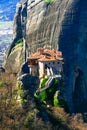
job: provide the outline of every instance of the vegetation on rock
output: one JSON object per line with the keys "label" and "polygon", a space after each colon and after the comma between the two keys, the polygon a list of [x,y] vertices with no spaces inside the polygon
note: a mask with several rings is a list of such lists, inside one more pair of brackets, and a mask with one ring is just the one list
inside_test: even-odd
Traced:
{"label": "vegetation on rock", "polygon": [[50,3],[54,2],[56,0],[45,0],[45,2]]}
{"label": "vegetation on rock", "polygon": [[[55,129],[62,130],[74,130],[78,129],[79,130],[83,130],[87,128],[87,124],[83,122],[87,122],[87,115],[76,114],[71,116],[64,112],[64,108],[67,112],[67,104],[64,99],[59,96],[61,86],[58,80],[55,80],[53,84],[50,87],[39,93],[38,94],[36,99],[34,96],[34,92],[36,91],[37,85],[35,78],[29,75],[22,77],[22,82],[17,85],[18,89],[14,86],[16,86],[16,79],[17,78],[12,75],[1,74],[0,77],[0,128],[3,130],[3,129],[10,130],[10,129],[15,130],[17,129],[22,130],[57,130]],[[78,31],[72,31],[77,28],[76,27],[76,23],[74,27],[74,22],[77,17],[79,24],[77,26],[82,25],[80,22],[84,21],[84,18],[83,20],[79,22],[79,19],[82,17],[84,12],[86,12],[85,8],[82,8],[79,2],[79,1],[75,5],[72,0],[72,2],[68,2],[68,0],[65,2],[62,0],[63,1],[59,2],[56,0],[55,4],[52,9],[52,6],[46,9],[45,7],[45,13],[42,3],[45,3],[43,2],[38,2],[37,6],[31,7],[28,15],[27,30],[30,32],[26,32],[28,40],[27,40],[30,45],[31,43],[32,48],[29,48],[33,51],[40,45],[36,43],[41,43],[45,47],[46,43],[48,43],[48,45],[53,45],[50,47],[54,48],[59,43],[59,47],[64,51],[63,54],[65,56],[66,62],[65,67],[66,65],[67,70],[65,74],[67,81],[67,86],[69,88],[71,83],[72,75],[71,73],[73,72],[72,68],[73,68],[75,62],[72,62],[72,67],[71,65],[69,69],[67,66],[67,63],[70,64],[76,56],[76,50],[75,48],[75,53],[73,49],[73,53],[74,56],[72,57],[72,51],[69,51],[69,53],[67,56],[67,50],[71,50],[72,50],[74,44],[70,44],[71,46],[72,47],[68,46],[69,42],[71,43],[71,41],[73,33],[77,34],[73,38],[72,43],[76,41],[78,33]],[[11,69],[10,70],[12,74],[13,73],[17,74],[23,62],[22,56],[23,54],[22,49],[23,51],[23,43],[22,45],[23,39],[20,39],[19,41],[14,44],[11,49],[10,54],[7,60],[7,70]],[[14,34],[17,34],[16,40],[22,37],[21,16],[22,7],[21,6],[17,12],[18,13],[16,18],[15,25],[17,25],[16,30],[18,31]],[[77,79],[78,80],[79,78],[79,82],[75,82],[78,84],[75,86],[81,88],[79,92],[83,89],[82,88],[83,85],[85,89],[84,74],[80,69],[79,73],[81,73]],[[81,50],[80,48],[80,51],[84,51],[85,53],[81,53],[80,54],[79,58],[81,62],[81,63],[78,64],[84,68],[85,61],[83,65],[81,64],[82,60],[83,54],[87,53],[85,52],[86,50],[86,49]],[[41,86],[43,89],[48,79],[44,79],[41,84]],[[44,0],[47,4],[47,6],[55,0]],[[18,95],[20,95],[22,106],[18,102]],[[73,11],[75,16],[73,20],[69,20],[72,15],[74,15],[72,13]],[[69,93],[70,88],[66,90],[69,96],[71,97],[68,99],[72,99],[70,94]],[[80,43],[79,47],[81,48],[85,40],[84,40]],[[82,14],[81,12],[80,15],[78,20],[78,11],[79,13],[81,8],[81,10]],[[37,7],[38,7],[39,3],[40,3],[40,9],[39,11]],[[47,104],[51,104],[50,108],[47,107]],[[78,8],[78,3],[79,3],[80,9],[76,9]],[[38,15],[40,15],[40,20],[39,22]],[[54,22],[50,19],[54,18]],[[31,9],[34,9],[38,11],[34,11]],[[79,30],[83,32],[84,32],[84,28],[83,30]],[[36,47],[33,47],[33,43],[35,43],[34,46]],[[70,14],[69,17],[67,17],[69,13]],[[66,25],[68,27],[68,31],[66,27]],[[61,38],[61,32],[63,36]],[[67,58],[70,56],[73,58]],[[81,101],[79,99],[79,97],[77,101]],[[36,23],[36,21],[38,26],[37,28]],[[17,22],[17,18],[18,20],[20,22]],[[81,3],[87,5],[84,3],[85,2]],[[32,17],[35,16],[35,19]],[[77,42],[80,39],[78,38]],[[53,43],[54,40],[55,46]],[[36,13],[38,12],[40,11],[40,13]],[[35,14],[31,14],[35,12]],[[40,23],[40,27],[39,25],[38,23]],[[49,25],[48,27],[48,23],[50,23]],[[18,25],[20,25],[19,27],[18,29]],[[68,37],[65,35],[69,35]],[[77,54],[79,54],[78,50]],[[75,96],[78,96],[78,92],[77,95]],[[42,34],[45,33],[45,35]],[[65,46],[66,50],[64,48]],[[82,94],[85,95],[85,93]],[[71,102],[71,100],[68,101]],[[71,21],[69,22],[66,21]],[[59,24],[60,26],[57,25]],[[56,39],[57,36],[57,41]],[[69,76],[68,78],[66,77]]]}
{"label": "vegetation on rock", "polygon": [[1,89],[4,85],[3,81],[0,81],[0,87]]}
{"label": "vegetation on rock", "polygon": [[15,50],[20,47],[23,47],[23,39],[18,40],[15,44],[15,46],[12,51]]}
{"label": "vegetation on rock", "polygon": [[[41,130],[39,129],[46,130],[52,130],[56,129],[61,130],[76,130],[76,129],[80,130],[84,129],[83,130],[87,128],[87,123],[86,125],[83,121],[83,116],[80,114],[75,115],[71,116],[68,115],[70,114],[65,113],[63,109],[59,107],[52,107],[48,109],[45,105],[40,102],[40,100],[36,101],[33,96],[32,98],[28,96],[28,99],[26,104],[25,102],[23,107],[21,106],[19,101],[18,100],[18,88],[19,90],[23,88],[21,81],[18,86],[17,84],[16,86],[16,77],[13,75],[9,75],[4,73],[0,73],[0,79],[1,83],[3,81],[4,86],[0,88],[0,129],[7,130],[17,130],[15,129],[24,130]],[[84,117],[85,119],[85,116]]]}
{"label": "vegetation on rock", "polygon": [[15,46],[12,50],[9,56],[4,63],[4,65],[6,72],[11,73],[18,74],[22,65],[24,61],[23,52],[23,39],[20,39],[16,44],[15,42]]}
{"label": "vegetation on rock", "polygon": [[[69,112],[69,110],[67,104],[63,98],[61,99],[60,95],[61,97],[60,91],[62,87],[60,82],[62,82],[57,79],[55,79],[53,84],[48,88],[40,92],[38,91],[36,91],[35,97],[43,102],[45,101],[47,104],[52,105],[56,107],[63,107],[65,111]],[[48,80],[48,78],[44,78],[41,83],[41,88],[44,88],[45,87],[46,83]]]}
{"label": "vegetation on rock", "polygon": [[47,83],[48,78],[44,78],[41,83],[41,88],[45,87],[46,81]]}

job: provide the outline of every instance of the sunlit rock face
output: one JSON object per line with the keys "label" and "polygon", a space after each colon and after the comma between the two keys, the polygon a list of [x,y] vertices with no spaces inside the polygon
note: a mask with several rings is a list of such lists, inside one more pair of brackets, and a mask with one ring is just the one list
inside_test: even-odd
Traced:
{"label": "sunlit rock face", "polygon": [[22,39],[22,33],[21,20],[21,14],[22,6],[19,2],[16,7],[17,7],[16,10],[16,14],[14,16],[13,29],[13,40],[6,53],[7,57],[8,58],[12,50],[15,46],[17,41],[21,39]]}
{"label": "sunlit rock face", "polygon": [[16,76],[19,72],[23,63],[23,59],[22,54],[23,56],[23,51],[22,47],[16,47],[18,48],[14,48],[11,52],[9,56],[4,64],[6,72],[10,74],[15,74]]}
{"label": "sunlit rock face", "polygon": [[60,1],[62,0],[57,0],[54,2],[50,4],[47,3],[43,0],[35,0],[35,1],[31,3],[30,0],[28,0],[27,7],[27,17],[26,34],[26,38],[28,43],[29,49],[30,54],[32,49],[32,52],[37,51],[35,50],[39,47],[42,47],[47,48],[45,47],[54,48],[56,49],[58,46],[58,36],[59,38],[62,22],[63,18],[64,20],[64,15],[66,7],[68,3],[68,0]]}
{"label": "sunlit rock face", "polygon": [[[27,3],[26,10],[27,8],[26,23],[26,41],[28,45],[28,48],[29,54],[35,52],[38,47],[51,48],[57,49],[61,50],[63,54],[63,58],[65,59],[64,68],[64,96],[65,96],[71,112],[75,112],[73,111],[80,112],[87,111],[87,66],[86,68],[87,62],[87,53],[86,49],[87,39],[87,0],[56,0],[52,3],[47,3],[43,0],[28,0]],[[23,3],[27,0],[23,0],[25,1],[22,1],[21,12],[23,8],[24,8]],[[19,28],[15,31],[15,36],[18,31],[20,31]],[[21,25],[23,21],[21,21]],[[19,26],[16,22],[17,26]]]}
{"label": "sunlit rock face", "polygon": [[18,3],[17,6],[16,10],[16,14],[14,16],[13,31],[14,35],[14,39],[16,39],[16,41],[20,39],[21,37],[22,39],[22,34],[21,21],[21,11],[22,7],[21,4]]}

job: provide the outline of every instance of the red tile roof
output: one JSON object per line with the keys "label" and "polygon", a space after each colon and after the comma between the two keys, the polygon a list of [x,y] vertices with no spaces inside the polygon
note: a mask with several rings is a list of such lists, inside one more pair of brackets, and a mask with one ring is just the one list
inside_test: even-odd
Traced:
{"label": "red tile roof", "polygon": [[28,60],[32,60],[45,61],[52,61],[59,60],[63,60],[62,56],[62,52],[61,51],[57,51],[53,49],[52,50],[40,48],[38,48],[37,52],[33,54],[29,57],[28,56]]}

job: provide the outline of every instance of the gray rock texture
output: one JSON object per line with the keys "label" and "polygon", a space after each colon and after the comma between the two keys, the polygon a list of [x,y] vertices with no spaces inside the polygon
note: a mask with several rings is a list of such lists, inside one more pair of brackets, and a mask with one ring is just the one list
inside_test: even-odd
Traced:
{"label": "gray rock texture", "polygon": [[13,28],[14,39],[17,39],[17,41],[22,38],[22,34],[21,21],[21,13],[22,5],[19,3],[17,4],[16,13],[14,17],[14,21]]}
{"label": "gray rock texture", "polygon": [[[87,66],[86,68],[87,62],[87,49],[86,51],[87,45],[87,0],[56,0],[52,3],[51,4],[47,4],[44,0],[33,0],[31,3],[31,0],[27,0],[27,9],[26,30],[26,41],[28,45],[28,48],[29,54],[35,52],[38,47],[49,48],[59,49],[63,54],[63,58],[65,59],[64,68],[64,94],[66,98],[68,104],[69,104],[70,110],[72,113],[75,109],[76,112],[80,111],[81,112],[86,111],[87,113]],[[14,32],[14,37],[16,37],[20,35],[21,38],[22,34],[20,33],[22,28],[21,27],[20,18],[16,17],[20,24],[20,26],[16,21],[15,24],[15,28],[18,27]],[[21,10],[23,9],[23,1],[22,3]],[[19,16],[17,12],[16,16]],[[19,11],[20,7],[18,7]]]}
{"label": "gray rock texture", "polygon": [[[38,47],[42,47],[46,48],[46,47],[58,49],[62,51],[64,59],[65,59],[64,70],[64,77],[65,79],[64,84],[65,92],[66,99],[69,105],[71,113],[75,108],[75,111],[87,111],[87,81],[86,79],[87,75],[87,68],[86,70],[87,60],[86,44],[87,40],[87,1],[85,0],[56,0],[54,3],[50,4],[46,4],[44,1],[40,0],[36,0],[36,1],[30,4],[30,1],[28,1],[27,12],[27,14],[26,37],[29,48],[29,52],[31,53],[35,51]],[[76,73],[75,69],[76,70],[78,71]],[[78,72],[81,71],[81,73]],[[75,76],[78,75],[77,77]]]}
{"label": "gray rock texture", "polygon": [[15,43],[22,38],[22,33],[21,20],[21,11],[22,7],[21,3],[19,3],[17,4],[16,13],[14,17],[13,30],[13,41],[9,47],[7,51],[7,58],[9,56],[12,50],[15,46]]}
{"label": "gray rock texture", "polygon": [[14,48],[11,52],[9,56],[4,63],[4,65],[6,72],[12,74],[10,73],[17,74],[18,74],[20,70],[23,63],[23,56],[22,58],[23,52],[23,48],[21,47],[16,47],[18,48]]}
{"label": "gray rock texture", "polygon": [[42,0],[36,0],[35,2],[31,3],[29,2],[31,1],[28,1],[27,10],[27,17],[26,34],[26,39],[28,43],[29,47],[29,52],[31,53],[35,51],[38,47],[51,48],[56,48],[54,49],[58,48],[58,38],[60,33],[62,21],[64,17],[63,17],[65,12],[64,12],[68,3],[68,0],[60,1],[62,0],[57,0],[54,2],[50,4],[48,4]]}
{"label": "gray rock texture", "polygon": [[14,17],[13,30],[13,41],[9,47],[7,53],[7,58],[9,56],[11,52],[14,47],[16,42],[22,38],[22,32],[21,19],[21,13],[22,7],[21,3],[18,3],[16,9],[16,13]]}
{"label": "gray rock texture", "polygon": [[[87,44],[87,1],[85,0],[71,0],[65,12],[63,22],[62,20],[62,25],[60,34],[58,42],[59,48],[62,51],[64,59],[65,59],[64,71],[65,77],[65,87],[67,98],[68,103],[69,101],[69,106],[71,106],[71,110],[73,108],[72,104],[74,104],[74,107],[75,111],[83,112],[85,111],[87,112],[87,75],[87,66],[86,68],[87,62],[87,50],[86,52]],[[71,102],[73,99],[74,103]]]}

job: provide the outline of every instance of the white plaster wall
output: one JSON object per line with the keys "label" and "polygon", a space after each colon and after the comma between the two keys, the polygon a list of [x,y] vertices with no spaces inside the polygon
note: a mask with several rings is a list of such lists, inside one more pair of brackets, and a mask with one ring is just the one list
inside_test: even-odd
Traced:
{"label": "white plaster wall", "polygon": [[42,77],[43,77],[44,73],[44,69],[46,64],[49,68],[50,66],[50,71],[47,67],[47,74],[48,78],[49,76],[54,74],[53,69],[52,71],[52,66],[56,71],[60,72],[63,71],[62,61],[53,61],[49,62],[39,62],[39,76]]}
{"label": "white plaster wall", "polygon": [[37,70],[37,66],[36,65],[32,65],[28,67],[30,68],[30,74],[34,76],[38,74]]}
{"label": "white plaster wall", "polygon": [[44,73],[44,64],[41,62],[38,63],[39,72],[39,76],[40,78],[43,77]]}
{"label": "white plaster wall", "polygon": [[[52,61],[50,62],[43,62],[45,66],[46,63],[48,67],[49,65],[50,68],[54,67],[57,71],[62,71],[63,70],[62,61]],[[57,63],[59,62],[59,64]]]}

